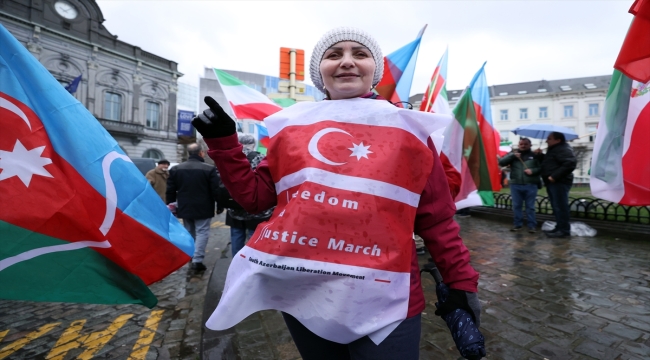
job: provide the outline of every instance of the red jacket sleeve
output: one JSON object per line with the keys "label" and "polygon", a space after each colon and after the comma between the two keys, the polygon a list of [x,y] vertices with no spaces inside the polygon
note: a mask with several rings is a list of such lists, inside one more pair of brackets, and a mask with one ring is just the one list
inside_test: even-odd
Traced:
{"label": "red jacket sleeve", "polygon": [[455,199],[460,191],[462,181],[460,173],[454,167],[451,163],[447,156],[443,153],[441,153],[440,159],[442,163],[446,176],[448,184],[452,199]]}
{"label": "red jacket sleeve", "polygon": [[428,144],[434,155],[433,168],[421,197],[416,215],[415,228],[415,233],[421,236],[433,258],[446,284],[452,288],[472,292],[477,292],[479,274],[473,268],[470,264],[470,254],[459,235],[460,228],[453,218],[456,209],[449,190],[449,185],[442,164],[433,144],[429,138]]}
{"label": "red jacket sleeve", "polygon": [[209,148],[208,154],[215,163],[220,173],[221,179],[235,201],[251,214],[259,213],[276,205],[277,199],[274,183],[271,176],[266,158],[261,161],[255,170],[251,169],[250,163],[242,151],[242,146],[238,141],[237,133],[228,137],[204,139]]}

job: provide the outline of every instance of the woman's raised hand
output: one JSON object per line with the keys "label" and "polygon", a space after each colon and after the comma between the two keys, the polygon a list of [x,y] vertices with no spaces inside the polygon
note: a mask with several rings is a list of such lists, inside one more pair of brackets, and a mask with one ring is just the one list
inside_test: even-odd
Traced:
{"label": "woman's raised hand", "polygon": [[236,133],[236,126],[235,122],[211,96],[205,96],[204,101],[209,108],[192,120],[192,124],[201,135],[205,138],[218,138],[230,136]]}

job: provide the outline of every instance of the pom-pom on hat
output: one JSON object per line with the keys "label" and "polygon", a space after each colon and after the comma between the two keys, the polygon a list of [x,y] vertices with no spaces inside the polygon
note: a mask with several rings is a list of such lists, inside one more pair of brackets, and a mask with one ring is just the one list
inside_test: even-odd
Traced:
{"label": "pom-pom on hat", "polygon": [[312,53],[310,64],[310,76],[314,86],[322,92],[325,93],[323,81],[320,72],[320,63],[326,50],[337,43],[345,41],[354,41],[368,48],[372,55],[376,66],[373,79],[372,86],[376,86],[380,81],[383,75],[384,64],[382,51],[375,39],[365,32],[359,29],[348,27],[340,27],[331,30],[324,34],[322,38],[316,44]]}

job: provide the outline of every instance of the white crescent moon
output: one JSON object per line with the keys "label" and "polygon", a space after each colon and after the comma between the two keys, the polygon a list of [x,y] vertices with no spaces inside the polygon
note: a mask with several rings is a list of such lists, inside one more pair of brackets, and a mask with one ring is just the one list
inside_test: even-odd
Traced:
{"label": "white crescent moon", "polygon": [[0,107],[8,110],[12,112],[18,116],[25,121],[25,122],[31,131],[31,125],[27,117],[22,110],[12,103],[5,99],[1,97],[0,98]]}
{"label": "white crescent moon", "polygon": [[348,163],[346,162],[340,163],[334,162],[324,157],[319,151],[317,147],[320,139],[325,135],[329,133],[335,132],[339,132],[351,136],[349,133],[343,130],[335,128],[326,128],[321,130],[314,134],[310,141],[308,145],[308,150],[311,155],[317,160],[329,165],[339,166]]}

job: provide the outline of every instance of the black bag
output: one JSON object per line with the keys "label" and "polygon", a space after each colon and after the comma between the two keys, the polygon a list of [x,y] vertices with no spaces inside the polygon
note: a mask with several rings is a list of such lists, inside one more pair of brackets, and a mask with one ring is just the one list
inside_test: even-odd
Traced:
{"label": "black bag", "polygon": [[543,187],[543,182],[541,178],[542,177],[539,177],[537,185],[537,187],[540,191]]}
{"label": "black bag", "polygon": [[[217,208],[224,208],[236,210],[244,210],[242,206],[240,205],[233,199],[225,185],[220,180],[220,185],[218,193],[217,202]],[[246,156],[249,162],[252,162],[260,153],[256,151],[250,151]]]}

